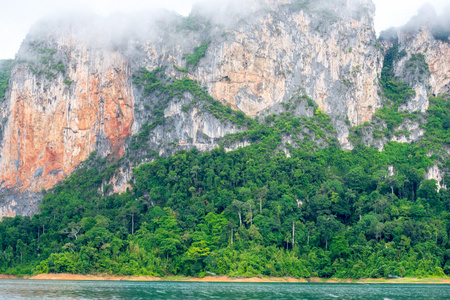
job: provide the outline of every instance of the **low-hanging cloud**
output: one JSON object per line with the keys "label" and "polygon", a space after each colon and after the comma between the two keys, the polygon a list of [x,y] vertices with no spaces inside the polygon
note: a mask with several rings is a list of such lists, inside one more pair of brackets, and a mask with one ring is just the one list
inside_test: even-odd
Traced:
{"label": "low-hanging cloud", "polygon": [[404,26],[398,27],[392,27],[380,33],[380,39],[389,41],[394,42],[397,40],[399,31],[414,31],[423,28],[429,28],[435,39],[440,40],[446,42],[450,42],[450,4],[445,7],[443,11],[438,14],[435,8],[430,4],[426,2],[419,10],[416,15],[411,18]]}
{"label": "low-hanging cloud", "polygon": [[[17,18],[22,24],[26,20],[34,18],[31,11],[35,11],[41,15],[46,11],[53,14],[37,22],[30,31],[28,35],[48,34],[49,30],[67,30],[71,28],[79,27],[79,37],[83,31],[84,38],[103,45],[116,44],[125,40],[134,39],[149,40],[152,35],[154,36],[158,28],[169,27],[163,25],[179,21],[181,16],[175,12],[154,8],[159,6],[179,11],[182,7],[183,14],[187,14],[187,8],[193,4],[191,17],[202,16],[217,25],[226,27],[240,19],[245,21],[253,16],[253,12],[266,8],[270,9],[274,5],[287,2],[283,0],[168,0],[163,3],[154,1],[145,2],[134,0],[124,5],[122,1],[90,0],[70,1],[70,5],[65,2],[53,0],[43,0],[40,5],[33,3],[27,3],[32,0],[18,0],[7,9],[7,15],[2,15],[2,11],[6,10],[0,10],[0,58],[12,57],[9,44],[19,43],[11,40],[11,36],[21,36],[25,33],[9,34],[20,26],[12,24],[15,18],[6,19],[6,16],[16,14],[22,18]],[[404,4],[396,6],[402,1],[380,0],[372,0],[377,6],[377,16],[389,11],[396,13],[405,11]],[[442,36],[449,27],[450,20],[447,6],[446,13],[442,13],[435,31],[437,36]],[[312,5],[318,5],[325,0],[302,0],[299,2],[308,2]],[[2,37],[2,25],[8,33],[8,38]],[[429,0],[436,4],[446,0]],[[388,2],[390,6],[386,9],[382,5]],[[338,2],[334,0],[327,0],[329,4]],[[113,13],[122,9],[125,13]],[[28,11],[21,8],[32,6]],[[422,0],[407,0],[416,3]],[[6,24],[1,24],[2,20],[6,20]],[[376,18],[376,25],[381,22]],[[23,3],[17,5],[17,1]],[[387,18],[393,20],[399,18]],[[66,13],[61,13],[65,9]]]}
{"label": "low-hanging cloud", "polygon": [[28,35],[28,39],[40,39],[44,40],[49,34],[54,36],[61,35],[71,36],[81,41],[103,47],[111,43],[116,43],[122,40],[130,40],[134,39],[151,40],[152,34],[159,28],[163,27],[162,22],[171,23],[181,16],[167,10],[161,9],[143,12],[129,13],[117,13],[104,17],[92,12],[84,12],[56,14],[47,17],[39,21],[32,26]]}
{"label": "low-hanging cloud", "polygon": [[25,41],[23,49],[19,54],[20,59],[28,53],[27,43],[35,41],[45,41],[52,37],[69,37],[96,48],[108,48],[125,50],[133,42],[150,42],[155,39],[164,39],[165,46],[174,46],[186,40],[186,28],[190,28],[192,22],[201,24],[200,28],[206,24],[223,27],[233,24],[236,20],[246,18],[254,11],[265,6],[265,0],[253,0],[240,4],[238,0],[225,0],[220,2],[212,1],[199,1],[193,8],[189,16],[185,17],[175,12],[164,9],[154,9],[137,12],[116,13],[106,16],[102,16],[92,11],[74,11],[52,14],[41,19],[32,26]]}

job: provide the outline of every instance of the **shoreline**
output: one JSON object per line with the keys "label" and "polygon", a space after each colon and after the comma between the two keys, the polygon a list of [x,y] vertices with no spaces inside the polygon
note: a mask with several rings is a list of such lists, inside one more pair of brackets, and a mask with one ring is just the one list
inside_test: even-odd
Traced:
{"label": "shoreline", "polygon": [[22,278],[11,275],[0,275],[0,279],[15,279],[38,280],[64,280],[87,281],[145,281],[149,282],[154,281],[191,282],[220,282],[227,283],[231,282],[240,283],[345,283],[398,284],[450,284],[450,278],[410,278],[388,279],[384,278],[370,279],[360,279],[356,280],[350,279],[335,279],[337,278],[326,279],[314,277],[312,278],[303,278],[299,279],[288,277],[262,277],[240,278],[234,278],[226,276],[206,276],[202,278],[178,276],[166,277],[136,276],[126,276],[102,274],[94,275],[66,274],[68,273],[54,274],[40,274],[32,276],[26,276]]}

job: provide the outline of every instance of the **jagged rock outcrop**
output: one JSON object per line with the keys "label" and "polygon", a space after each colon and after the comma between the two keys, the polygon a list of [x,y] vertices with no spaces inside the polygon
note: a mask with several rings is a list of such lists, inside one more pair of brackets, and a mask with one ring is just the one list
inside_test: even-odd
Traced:
{"label": "jagged rock outcrop", "polygon": [[[421,125],[424,120],[413,120],[405,119],[398,127],[394,128],[393,133],[388,137],[383,134],[380,134],[381,131],[380,128],[386,128],[386,123],[378,124],[375,126],[371,125],[363,128],[364,132],[361,137],[361,141],[364,145],[374,147],[381,151],[384,149],[384,145],[388,142],[410,143],[418,140],[422,137],[425,132]],[[380,137],[373,133],[378,130]]]}
{"label": "jagged rock outcrop", "polygon": [[447,186],[445,182],[443,181],[445,173],[441,171],[441,170],[438,165],[434,164],[436,165],[431,166],[427,172],[426,173],[424,178],[427,179],[433,179],[437,181],[438,190],[443,189],[447,189]]}
{"label": "jagged rock outcrop", "polygon": [[408,82],[415,90],[416,96],[408,101],[404,108],[410,112],[416,111],[425,112],[428,108],[429,103],[428,99],[430,95],[438,95],[446,93],[450,91],[450,43],[435,39],[429,27],[425,26],[417,30],[411,30],[399,31],[399,41],[401,48],[405,50],[407,55],[398,62],[396,68],[396,75]]}
{"label": "jagged rock outcrop", "polygon": [[410,53],[421,53],[423,54],[428,65],[429,65],[430,77],[429,85],[431,89],[430,92],[437,95],[446,93],[450,91],[450,43],[435,39],[430,30],[431,29],[425,27],[421,30],[410,34],[406,33],[402,34],[400,41]]}

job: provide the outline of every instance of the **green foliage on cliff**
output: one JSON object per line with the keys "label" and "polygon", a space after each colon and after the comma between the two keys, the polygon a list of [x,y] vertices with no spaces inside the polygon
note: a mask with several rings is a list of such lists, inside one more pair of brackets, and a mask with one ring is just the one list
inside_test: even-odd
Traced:
{"label": "green foliage on cliff", "polygon": [[198,64],[201,58],[202,58],[206,55],[206,51],[208,47],[209,42],[204,42],[199,46],[194,48],[194,52],[191,54],[187,54],[183,57],[186,58],[186,68],[192,67],[193,68],[197,67]]}
{"label": "green foliage on cliff", "polygon": [[175,64],[173,65],[175,69],[179,71],[184,73],[188,73],[189,69],[188,71],[188,68],[181,68],[179,67]]}
{"label": "green foliage on cliff", "polygon": [[444,150],[450,146],[450,95],[441,95],[441,96],[429,98],[430,104],[426,114],[427,122],[424,126],[426,130],[422,139],[422,144],[429,150],[442,155],[447,155],[446,150]]}
{"label": "green foliage on cliff", "polygon": [[450,29],[446,28],[442,26],[438,26],[432,29],[432,33],[435,39],[443,42],[450,43],[450,38],[449,40],[450,34]]}
{"label": "green foliage on cliff", "polygon": [[180,21],[176,26],[176,30],[179,31],[191,31],[198,32],[202,30],[207,31],[211,28],[211,21],[203,16],[191,12],[191,13],[188,17],[183,17]]}
{"label": "green foliage on cliff", "polygon": [[294,117],[290,111],[277,115],[273,114],[266,117],[263,122],[253,126],[248,130],[238,133],[226,136],[225,145],[229,145],[238,141],[242,142],[261,143],[260,147],[273,149],[277,149],[277,147],[284,146],[283,140],[289,138],[288,146],[312,151],[320,147],[326,147],[339,144],[335,137],[335,131],[331,123],[331,118],[322,112],[316,107],[314,116],[310,118],[304,117]]}
{"label": "green foliage on cliff", "polygon": [[384,107],[380,109],[376,112],[375,117],[385,120],[389,131],[391,131],[401,123],[406,118],[407,114],[398,110],[401,104],[405,104],[408,99],[415,96],[415,91],[405,82],[395,76],[394,71],[394,63],[406,55],[405,50],[399,52],[398,48],[400,44],[396,44],[388,50],[385,57],[382,71],[380,81],[383,90],[384,102]]}
{"label": "green foliage on cliff", "polygon": [[157,106],[153,113],[155,121],[151,123],[150,127],[154,128],[156,126],[164,123],[164,111],[169,101],[175,98],[181,99],[185,97],[184,93],[189,92],[194,98],[189,107],[185,107],[184,111],[188,111],[194,106],[198,106],[198,102],[204,102],[203,108],[212,114],[217,118],[223,121],[227,120],[239,126],[252,127],[256,122],[252,119],[246,116],[242,112],[233,110],[229,107],[225,106],[211,96],[195,81],[186,77],[180,79],[176,79],[168,77],[163,72],[165,68],[158,68],[152,71],[142,68],[133,76],[135,85],[143,90],[144,97],[153,95],[159,98]]}
{"label": "green foliage on cliff", "polygon": [[[391,48],[387,50],[384,60],[382,72],[380,78],[380,83],[382,90],[380,94],[383,100],[383,106],[376,111],[371,122],[366,124],[353,127],[350,131],[350,139],[354,145],[361,142],[361,138],[367,133],[367,129],[372,129],[372,134],[375,139],[379,139],[384,136],[389,139],[394,135],[400,136],[405,132],[397,129],[406,119],[413,120],[417,120],[419,116],[419,112],[410,113],[406,111],[399,110],[400,106],[407,103],[407,100],[415,96],[415,90],[407,83],[395,75],[394,68],[396,62],[407,55],[406,50],[399,51],[399,44],[395,43]],[[416,80],[420,81],[422,76],[429,74],[429,68],[422,54],[412,54],[405,65],[405,73],[402,77],[415,76]]]}
{"label": "green foliage on cliff", "polygon": [[420,53],[415,54],[413,53],[408,61],[406,62],[405,67],[405,71],[413,75],[423,75],[428,74],[430,73],[429,68],[429,66],[425,59],[424,55]]}
{"label": "green foliage on cliff", "polygon": [[44,76],[48,80],[52,80],[57,78],[57,74],[59,73],[63,75],[65,74],[65,65],[61,60],[55,61],[55,54],[58,52],[54,48],[43,47],[43,41],[29,41],[29,46],[35,55],[35,60],[26,61],[29,65],[29,69],[33,74],[37,74],[39,76]]}
{"label": "green foliage on cliff", "polygon": [[14,60],[0,60],[0,101],[2,101],[6,100],[5,95],[6,92],[9,88],[9,83],[10,73],[13,61]]}

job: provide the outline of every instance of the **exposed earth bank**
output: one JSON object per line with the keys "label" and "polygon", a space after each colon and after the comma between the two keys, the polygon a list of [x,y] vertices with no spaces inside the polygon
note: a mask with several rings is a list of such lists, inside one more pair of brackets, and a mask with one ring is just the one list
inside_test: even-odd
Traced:
{"label": "exposed earth bank", "polygon": [[312,278],[303,278],[299,279],[288,277],[262,277],[240,278],[236,278],[225,276],[206,276],[202,278],[177,276],[169,277],[134,276],[122,276],[102,274],[96,275],[69,274],[63,273],[61,274],[40,274],[33,276],[26,276],[21,278],[10,275],[0,275],[0,279],[20,279],[43,280],[75,280],[124,281],[169,281],[192,282],[216,282],[257,283],[378,283],[401,284],[412,284],[416,283],[425,284],[450,284],[450,278],[406,278],[390,279],[384,278],[370,279],[360,279],[356,280],[348,279],[327,279],[314,277]]}

